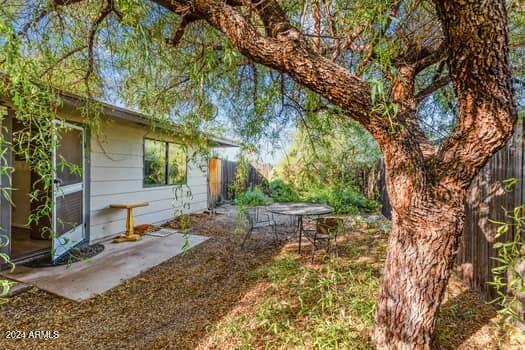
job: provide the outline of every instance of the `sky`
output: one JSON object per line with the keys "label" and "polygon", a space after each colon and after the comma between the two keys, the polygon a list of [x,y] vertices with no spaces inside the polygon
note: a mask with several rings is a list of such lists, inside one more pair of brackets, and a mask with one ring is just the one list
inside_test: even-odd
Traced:
{"label": "sky", "polygon": [[[259,162],[277,165],[281,159],[285,156],[285,152],[287,151],[291,144],[292,135],[295,130],[295,127],[289,127],[281,132],[278,139],[266,139],[262,141],[258,148],[258,152],[256,156]],[[240,153],[240,148],[217,148],[213,151],[220,157],[229,160],[238,160]],[[235,140],[239,140],[236,134],[231,134],[226,137]]]}

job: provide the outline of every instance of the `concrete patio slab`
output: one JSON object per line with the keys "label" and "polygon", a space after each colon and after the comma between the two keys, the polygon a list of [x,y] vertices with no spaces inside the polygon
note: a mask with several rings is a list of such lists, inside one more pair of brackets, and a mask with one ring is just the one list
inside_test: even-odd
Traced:
{"label": "concrete patio slab", "polygon": [[186,239],[189,241],[189,249],[205,241],[207,237],[196,235],[189,235],[185,238],[181,233],[174,233],[165,237],[143,236],[143,240],[136,242],[127,242],[117,244],[106,242],[104,251],[98,255],[85,261],[75,263],[68,267],[63,265],[59,266],[40,268],[32,268],[24,266],[16,266],[15,272],[2,272],[1,275],[13,280],[33,285],[41,289],[68,299],[79,301],[88,299],[117,286],[123,282],[181,253]]}
{"label": "concrete patio slab", "polygon": [[12,280],[13,284],[6,296],[6,297],[10,298],[25,292],[31,289],[32,287],[31,285],[19,282],[13,281]]}

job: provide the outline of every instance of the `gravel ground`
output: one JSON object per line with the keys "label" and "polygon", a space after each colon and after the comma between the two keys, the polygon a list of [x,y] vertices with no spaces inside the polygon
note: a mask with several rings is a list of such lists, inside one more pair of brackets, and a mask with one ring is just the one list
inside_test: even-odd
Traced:
{"label": "gravel ground", "polygon": [[[0,349],[194,349],[205,344],[213,325],[244,304],[248,309],[250,295],[256,296],[254,279],[250,277],[250,272],[286,251],[295,252],[295,242],[275,249],[269,232],[259,234],[249,242],[243,251],[239,246],[243,236],[237,233],[234,216],[224,214],[211,217],[205,214],[191,216],[191,231],[211,238],[185,254],[175,257],[128,281],[104,294],[83,302],[73,302],[34,288],[13,298],[9,303],[0,306],[0,324],[4,333],[0,339]],[[450,344],[455,344],[462,349],[492,349],[487,344],[494,344],[489,323],[495,316],[494,310],[480,301],[476,295],[454,280],[448,298],[454,298],[456,307],[461,311],[466,308],[476,315],[468,318],[469,322],[450,330]],[[58,337],[44,340],[26,339],[6,339],[7,331],[22,331],[28,338],[30,330],[58,331]],[[489,340],[481,343],[469,343],[470,336],[480,333]],[[309,263],[309,250],[300,260]],[[450,312],[452,318],[457,320],[457,316]],[[178,227],[175,221],[171,227]]]}
{"label": "gravel ground", "polygon": [[[192,215],[191,220],[192,231],[212,238],[185,254],[177,256],[128,281],[104,294],[83,302],[70,301],[34,288],[30,291],[15,297],[7,304],[0,306],[0,322],[3,334],[0,340],[0,349],[131,349],[162,348],[193,349],[206,330],[206,326],[221,318],[251,286],[248,272],[272,258],[277,252],[269,240],[270,235],[261,235],[244,250],[239,249],[240,235],[235,233],[235,220],[225,215],[217,215],[210,221],[208,215]],[[13,340],[4,338],[8,330],[27,332],[34,330],[59,331],[59,338],[45,340],[25,339]]]}

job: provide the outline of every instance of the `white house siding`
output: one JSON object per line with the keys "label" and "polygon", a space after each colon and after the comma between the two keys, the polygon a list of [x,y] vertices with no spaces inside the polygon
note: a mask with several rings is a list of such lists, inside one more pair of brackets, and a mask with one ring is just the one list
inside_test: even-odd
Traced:
{"label": "white house siding", "polygon": [[[108,208],[110,204],[116,203],[139,202],[149,202],[149,206],[134,209],[135,225],[148,223],[153,224],[161,223],[173,218],[183,207],[184,202],[190,205],[189,209],[184,209],[184,212],[201,212],[207,208],[207,167],[200,168],[195,161],[188,160],[187,186],[182,186],[182,196],[179,188],[177,199],[174,192],[178,186],[143,187],[143,137],[162,139],[166,140],[165,136],[161,138],[146,127],[137,126],[130,123],[114,122],[103,128],[103,135],[91,134],[91,151],[90,240],[95,241],[114,236],[123,232],[124,228],[126,215],[125,210]],[[186,197],[187,190],[191,191],[192,197]]]}

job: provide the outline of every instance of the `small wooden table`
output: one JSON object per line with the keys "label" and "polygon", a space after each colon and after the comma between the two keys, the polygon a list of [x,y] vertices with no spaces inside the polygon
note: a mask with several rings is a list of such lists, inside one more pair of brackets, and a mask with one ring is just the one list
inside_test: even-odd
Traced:
{"label": "small wooden table", "polygon": [[125,233],[118,237],[113,240],[114,243],[119,243],[129,241],[137,241],[142,239],[141,236],[134,233],[133,210],[134,208],[150,206],[148,202],[144,202],[140,203],[136,203],[114,204],[109,205],[110,208],[125,209],[127,210],[126,229]]}

